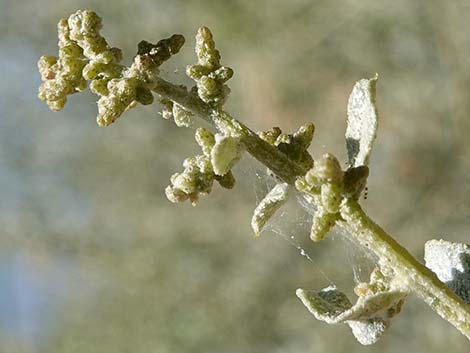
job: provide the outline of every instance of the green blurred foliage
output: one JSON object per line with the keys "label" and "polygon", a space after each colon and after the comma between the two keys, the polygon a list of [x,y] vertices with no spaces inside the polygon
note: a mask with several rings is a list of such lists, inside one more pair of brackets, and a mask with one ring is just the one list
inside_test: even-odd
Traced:
{"label": "green blurred foliage", "polygon": [[[33,312],[19,310],[17,315],[39,327],[39,334],[8,328],[8,313],[0,313],[0,352],[101,352],[316,352],[468,352],[468,341],[418,300],[412,298],[385,337],[375,346],[363,347],[356,343],[346,326],[331,327],[314,320],[295,297],[295,288],[321,288],[333,282],[343,290],[352,287],[352,270],[365,262],[360,252],[337,235],[313,246],[307,239],[308,219],[299,205],[291,204],[272,226],[285,237],[269,231],[255,241],[249,227],[252,208],[269,183],[262,168],[249,158],[234,170],[239,183],[232,192],[217,188],[196,207],[169,204],[162,193],[172,172],[180,170],[182,160],[197,149],[192,130],[179,129],[158,117],[158,106],[134,108],[110,128],[97,128],[95,98],[90,93],[73,96],[64,110],[54,115],[35,95],[40,80],[35,66],[40,54],[56,54],[56,22],[81,7],[96,10],[104,18],[104,33],[111,44],[123,48],[128,63],[142,38],[154,42],[173,33],[184,33],[188,42],[180,54],[165,65],[167,79],[185,83],[184,65],[194,62],[193,35],[201,24],[212,29],[224,63],[235,69],[227,110],[256,130],[277,126],[291,132],[306,121],[313,121],[317,128],[311,151],[315,158],[329,150],[345,160],[344,131],[347,98],[355,80],[379,73],[378,103],[381,120],[378,140],[372,157],[368,199],[363,202],[370,215],[420,259],[425,240],[435,237],[467,242],[470,225],[470,139],[466,138],[470,127],[470,37],[468,31],[470,8],[468,1],[411,0],[383,1],[372,0],[216,1],[149,0],[81,1],[0,0],[0,197],[0,257],[7,260],[11,254],[44,289],[38,294],[47,314],[33,317]],[[314,260],[308,262],[289,241],[302,245]],[[4,260],[0,271],[10,271]],[[22,305],[20,287],[16,305]]]}

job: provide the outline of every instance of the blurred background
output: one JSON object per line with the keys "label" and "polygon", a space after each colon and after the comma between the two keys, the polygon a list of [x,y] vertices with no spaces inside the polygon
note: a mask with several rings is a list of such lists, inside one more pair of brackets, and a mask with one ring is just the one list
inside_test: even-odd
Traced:
{"label": "blurred background", "polygon": [[[188,41],[181,53],[165,65],[163,76],[175,82],[190,83],[184,76],[185,65],[194,62],[194,33],[201,24],[211,28],[224,63],[235,70],[227,110],[256,130],[277,126],[288,132],[311,120],[317,128],[311,151],[315,158],[328,151],[346,160],[344,137],[347,98],[355,81],[379,73],[377,99],[381,121],[378,138],[372,157],[368,199],[362,202],[370,215],[421,260],[425,241],[434,237],[469,243],[470,227],[470,67],[470,1],[408,0],[383,1],[371,0],[212,1],[152,0],[77,1],[0,0],[0,353],[208,352],[417,352],[468,352],[469,341],[413,296],[381,342],[366,348],[357,344],[346,325],[331,327],[314,319],[295,296],[295,288],[320,289],[332,283],[350,294],[356,278],[366,279],[369,265],[363,253],[337,233],[314,245],[308,239],[309,216],[294,200],[280,212],[262,237],[254,240],[250,227],[251,212],[270,184],[263,167],[247,156],[234,170],[238,184],[231,192],[217,187],[194,208],[187,204],[174,205],[167,201],[163,191],[172,173],[181,170],[182,159],[199,152],[191,129],[181,129],[159,117],[157,105],[135,108],[107,129],[96,126],[96,97],[88,93],[72,96],[64,110],[54,114],[36,97],[40,79],[35,63],[42,54],[57,55],[57,21],[83,7],[95,10],[104,19],[103,33],[111,45],[121,47],[129,64],[140,40],[156,41],[174,33],[183,33]],[[310,257],[301,256],[302,248]]]}

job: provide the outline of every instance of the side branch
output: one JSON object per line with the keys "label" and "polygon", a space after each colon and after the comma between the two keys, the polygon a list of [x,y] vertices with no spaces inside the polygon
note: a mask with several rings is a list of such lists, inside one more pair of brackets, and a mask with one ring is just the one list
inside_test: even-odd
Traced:
{"label": "side branch", "polygon": [[213,108],[208,104],[202,101],[196,94],[188,93],[184,87],[178,86],[158,77],[152,88],[154,92],[165,98],[172,100],[217,128],[218,130],[225,131],[229,130],[232,134],[237,135],[247,152],[260,162],[265,165],[282,180],[293,185],[297,177],[305,174],[307,170],[290,159],[278,149],[262,139],[254,132],[246,126],[233,118],[226,112],[217,108]]}

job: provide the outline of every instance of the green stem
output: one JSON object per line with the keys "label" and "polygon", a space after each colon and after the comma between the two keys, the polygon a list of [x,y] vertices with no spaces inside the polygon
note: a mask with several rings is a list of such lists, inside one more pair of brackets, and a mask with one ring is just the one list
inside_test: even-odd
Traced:
{"label": "green stem", "polygon": [[158,78],[152,90],[160,95],[177,103],[216,127],[220,131],[224,133],[229,132],[240,137],[242,143],[246,151],[252,155],[257,160],[268,167],[271,171],[284,181],[292,185],[298,176],[304,175],[307,171],[289,158],[279,150],[260,138],[257,134],[222,110],[212,107],[200,100],[198,96],[187,92],[185,88],[173,84],[165,80]]}
{"label": "green stem", "polygon": [[[420,297],[438,314],[454,326],[470,340],[470,307],[437,278],[435,274],[418,261],[404,248],[368,217],[359,205],[356,200],[348,199],[340,209],[342,219],[337,221],[337,224],[347,231],[359,244],[373,252],[379,259],[380,264],[393,269],[396,275],[402,278],[407,290],[415,293]],[[248,153],[266,166],[280,178],[289,184],[293,184],[298,176],[304,175],[307,171],[270,144],[260,138],[257,134],[222,110],[212,107],[200,100],[196,94],[188,93],[186,89],[159,78],[151,88],[154,92],[179,104],[216,127],[219,131],[232,133],[240,137],[241,141]]]}
{"label": "green stem", "polygon": [[443,283],[437,277],[434,273],[418,261],[403,247],[367,216],[356,200],[348,199],[340,210],[343,220],[337,223],[347,231],[356,242],[373,252],[379,259],[381,265],[391,268],[402,280],[407,289],[415,293],[429,305],[437,314],[450,323],[470,340],[470,306],[454,293]]}

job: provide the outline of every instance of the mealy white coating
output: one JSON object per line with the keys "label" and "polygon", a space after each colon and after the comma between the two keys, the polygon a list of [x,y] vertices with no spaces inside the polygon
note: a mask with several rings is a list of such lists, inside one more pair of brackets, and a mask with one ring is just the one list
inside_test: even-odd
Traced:
{"label": "mealy white coating", "polygon": [[378,124],[378,115],[375,103],[375,98],[376,84],[378,77],[377,75],[371,79],[362,79],[355,84],[349,98],[347,108],[347,127],[345,135],[349,162],[350,166],[355,167],[364,165],[368,165],[371,151],[376,137]]}
{"label": "mealy white coating", "polygon": [[470,303],[470,246],[466,244],[448,242],[450,241],[440,240],[431,240],[425,243],[425,255],[424,257],[426,266],[434,272],[442,282],[443,282],[459,296],[468,303]]}
{"label": "mealy white coating", "polygon": [[309,311],[317,319],[330,324],[346,323],[350,326],[354,335],[359,342],[364,345],[372,344],[378,341],[385,329],[389,327],[391,319],[399,313],[406,297],[408,292],[401,287],[392,277],[385,276],[377,269],[372,272],[370,282],[363,284],[361,294],[353,306],[346,295],[335,288],[329,287],[319,291],[297,289],[296,294]]}
{"label": "mealy white coating", "polygon": [[270,191],[261,201],[257,206],[254,211],[252,218],[251,225],[254,232],[256,236],[259,236],[264,227],[269,220],[275,213],[287,200],[290,187],[287,183],[277,183]]}
{"label": "mealy white coating", "polygon": [[240,143],[240,139],[236,137],[228,136],[220,134],[215,134],[215,144],[211,152],[211,160],[214,172],[217,175],[223,175],[229,172],[233,166],[241,157],[241,153],[242,149]]}

